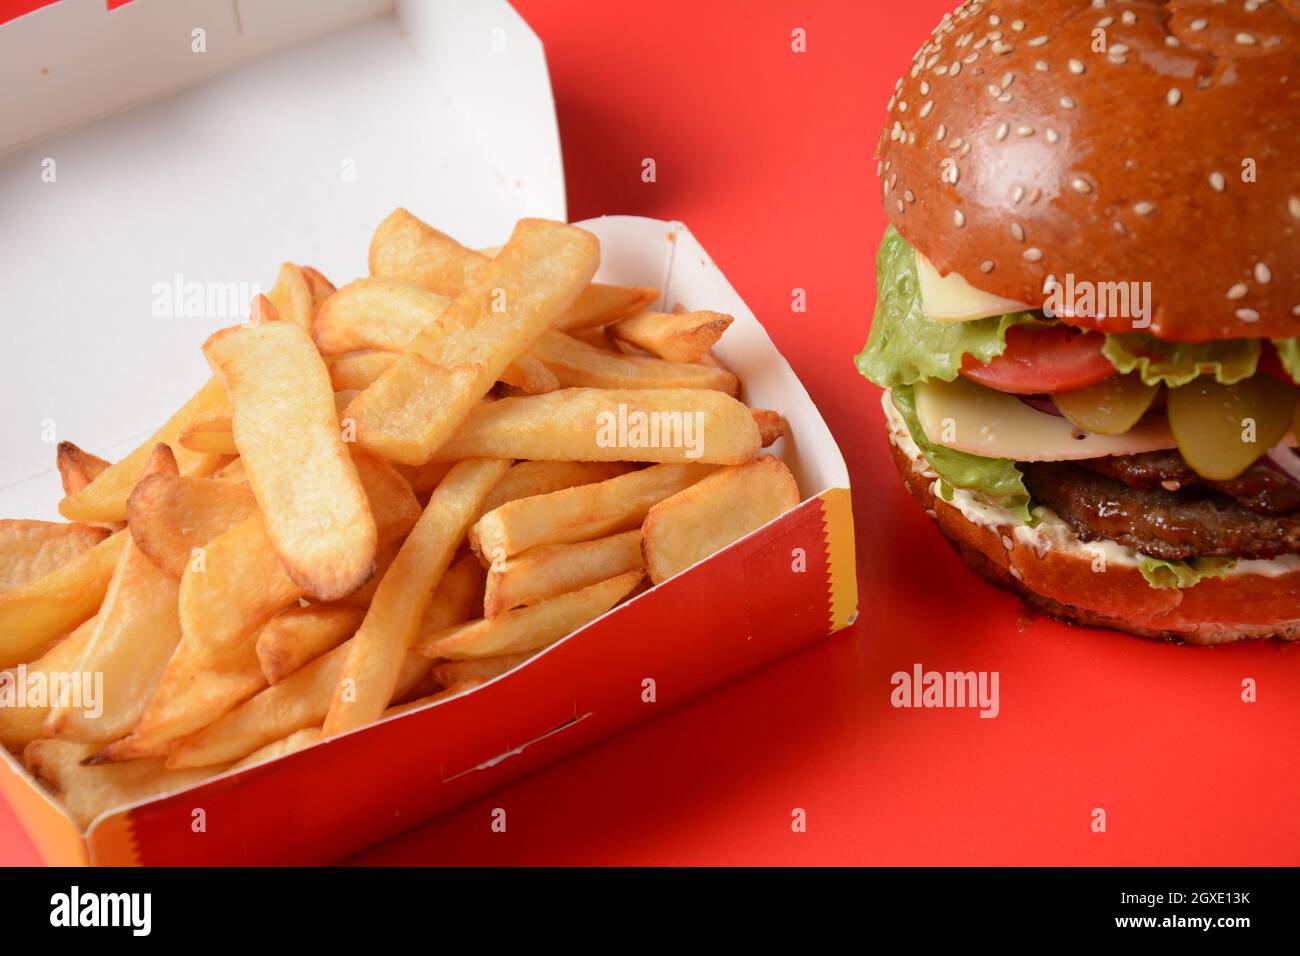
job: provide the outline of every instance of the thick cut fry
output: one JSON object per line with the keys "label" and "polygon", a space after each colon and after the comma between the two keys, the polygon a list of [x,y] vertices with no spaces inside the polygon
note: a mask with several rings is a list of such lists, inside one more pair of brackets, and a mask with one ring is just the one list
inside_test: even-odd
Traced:
{"label": "thick cut fry", "polygon": [[212,723],[266,686],[254,649],[255,640],[250,638],[231,652],[212,659],[196,652],[194,646],[183,640],[167,663],[157,688],[131,734],[110,744],[94,756],[95,762],[113,762],[165,755],[183,738]]}
{"label": "thick cut fry", "polygon": [[440,317],[424,328],[396,362],[347,409],[347,417],[355,421],[357,443],[389,460],[413,465],[424,464],[517,357],[569,305],[593,274],[599,259],[598,241],[588,232],[559,223],[524,218],[517,225],[508,244],[483,273]]}
{"label": "thick cut fry", "polygon": [[[398,208],[381,223],[372,237],[369,256],[371,276],[393,277],[417,284],[434,293],[455,297],[481,278],[491,259],[500,255],[500,249],[492,256],[466,248],[450,237],[427,225],[404,209]],[[558,319],[557,326],[566,329],[578,329],[601,325],[641,312],[659,297],[659,291],[653,288],[612,286],[593,283],[584,288],[573,305]]]}
{"label": "thick cut fry", "polygon": [[349,652],[332,704],[323,725],[327,738],[376,720],[392,700],[401,666],[433,594],[485,496],[507,471],[509,461],[471,460],[456,465],[433,493],[429,503],[381,583],[358,633],[348,642]]}
{"label": "thick cut fry", "polygon": [[[233,413],[228,409],[198,416],[183,429],[178,440],[183,448],[220,454],[238,459],[238,452],[233,433]],[[336,412],[341,414],[358,393],[360,389],[346,389],[333,392]]]}
{"label": "thick cut fry", "polygon": [[615,462],[544,461],[521,461],[516,463],[494,487],[485,500],[479,517],[509,501],[553,492],[580,485],[603,481],[632,471],[635,467],[629,463]]}
{"label": "thick cut fry", "polygon": [[397,716],[464,693],[484,683],[485,679],[474,677],[468,677],[452,685],[443,685],[443,689],[429,695],[389,707],[383,714],[385,718]]}
{"label": "thick cut fry", "polygon": [[493,618],[520,605],[530,605],[642,567],[641,536],[639,529],[582,543],[538,546],[488,569],[483,610],[485,618]]}
{"label": "thick cut fry", "polygon": [[234,764],[229,769],[233,772],[242,770],[255,765],[277,759],[308,747],[322,740],[320,727],[313,727],[296,731],[285,737],[265,745]]}
{"label": "thick cut fry", "polygon": [[508,398],[478,406],[471,411],[452,437],[433,456],[440,460],[458,460],[473,457],[506,457],[540,460],[740,463],[752,458],[761,446],[759,430],[746,406],[720,391],[705,389],[610,389],[570,388],[542,395]]}
{"label": "thick cut fry", "polygon": [[74,629],[95,614],[103,601],[128,536],[127,532],[118,532],[43,577],[0,595],[0,667],[7,667],[40,657],[52,641]]}
{"label": "thick cut fry", "polygon": [[332,357],[328,361],[331,383],[336,390],[355,389],[364,389],[370,386],[379,376],[396,362],[399,353],[378,351],[354,353]]}
{"label": "thick cut fry", "polygon": [[110,534],[106,529],[92,525],[26,520],[0,520],[0,593],[9,591],[45,576],[100,542]]}
{"label": "thick cut fry", "polygon": [[226,392],[221,382],[214,378],[206,384],[152,436],[127,456],[102,472],[85,488],[64,498],[59,505],[60,514],[72,521],[89,522],[113,522],[125,520],[127,500],[139,479],[154,448],[162,442],[173,448],[180,474],[193,476],[210,475],[220,461],[220,455],[194,452],[178,447],[178,438],[183,428],[196,416],[228,406]]}
{"label": "thick cut fry", "polygon": [[395,279],[379,278],[363,278],[343,286],[323,306],[315,322],[315,338],[324,354],[339,354],[363,349],[402,350],[431,322],[443,314],[451,300],[414,284]]}
{"label": "thick cut fry", "polygon": [[475,615],[474,606],[481,598],[484,575],[482,567],[475,555],[468,553],[448,569],[434,589],[430,602],[422,616],[417,631],[418,636],[432,634],[468,620]]}
{"label": "thick cut fry", "polygon": [[423,465],[418,466],[396,465],[392,467],[407,481],[414,493],[418,496],[426,495],[439,485],[447,473],[454,466],[454,462],[432,461]]}
{"label": "thick cut fry", "polygon": [[[287,574],[267,534],[261,515],[254,515],[213,540],[190,562],[181,578],[179,601],[183,632],[199,653],[210,658],[229,653],[279,612],[295,604],[305,593]],[[406,483],[391,466],[359,451],[354,459],[377,530],[380,550],[405,537],[420,516],[420,505]]]}
{"label": "thick cut fry", "polygon": [[558,389],[561,385],[558,377],[542,362],[530,353],[526,352],[519,355],[501,374],[501,381],[518,388],[526,394],[541,394]]}
{"label": "thick cut fry", "polygon": [[759,429],[762,446],[766,448],[787,434],[788,426],[784,418],[776,411],[761,409],[751,409],[751,414]]}
{"label": "thick cut fry", "polygon": [[65,701],[85,692],[86,685],[76,668],[88,644],[95,625],[95,618],[91,618],[55,645],[36,661],[0,673],[0,745],[19,752],[28,743],[42,736],[44,723],[54,702]]}
{"label": "thick cut fry", "polygon": [[[265,689],[214,723],[184,741],[166,761],[170,769],[206,766],[241,759],[261,747],[301,729],[320,726],[329,709],[354,638],[312,662],[275,685]],[[393,698],[400,698],[428,674],[429,661],[418,654],[406,653],[400,665]]]}
{"label": "thick cut fry", "polygon": [[738,379],[726,370],[704,365],[666,361],[652,356],[622,355],[597,348],[561,332],[553,330],[542,335],[531,347],[531,353],[543,362],[555,375],[561,387],[632,388],[702,388],[715,389],[734,396],[738,391]]}
{"label": "thick cut fry", "polygon": [[675,362],[696,362],[709,351],[733,321],[733,316],[709,311],[674,313],[647,312],[610,324],[607,333],[617,340],[628,342],[660,358]]}
{"label": "thick cut fry", "polygon": [[744,465],[722,469],[650,509],[643,526],[643,548],[646,568],[653,583],[657,584],[711,555],[796,506],[801,501],[797,483],[784,463],[772,456],[762,456]]}
{"label": "thick cut fry", "polygon": [[603,481],[509,502],[484,515],[471,530],[471,544],[485,561],[492,565],[535,546],[584,541],[637,527],[652,506],[700,480],[714,470],[713,466],[689,464],[666,464],[643,469]]}
{"label": "thick cut fry", "polygon": [[213,477],[219,480],[236,483],[247,481],[247,476],[242,460],[236,457],[227,464],[223,466],[214,473]]}
{"label": "thick cut fry", "polygon": [[312,300],[312,312],[313,320],[324,303],[336,290],[335,286],[320,272],[311,266],[300,266],[300,270],[310,289]]}
{"label": "thick cut fry", "polygon": [[204,767],[196,770],[166,771],[161,760],[142,760],[119,764],[83,765],[94,749],[92,745],[56,740],[37,740],[28,745],[24,752],[24,761],[29,771],[60,799],[78,826],[84,831],[99,815],[113,809],[195,786],[223,771],[224,767]]}
{"label": "thick cut fry", "polygon": [[275,284],[267,296],[274,307],[280,321],[290,322],[309,332],[311,331],[314,312],[312,291],[308,282],[301,269],[292,263],[285,262],[280,268]]}
{"label": "thick cut fry", "polygon": [[258,513],[256,504],[249,484],[211,478],[194,478],[160,473],[142,479],[128,500],[128,523],[135,545],[159,567],[178,581],[194,556],[194,549],[203,547],[235,525]]}
{"label": "thick cut fry", "polygon": [[533,656],[533,652],[458,661],[449,661],[435,664],[431,672],[434,679],[443,687],[450,688],[464,681],[486,681],[512,670]]}
{"label": "thick cut fry", "polygon": [[504,613],[491,620],[484,619],[455,627],[434,636],[419,645],[418,650],[429,657],[462,660],[535,651],[551,644],[602,615],[630,593],[644,577],[643,571],[635,570],[531,606]]}
{"label": "thick cut fry", "polygon": [[64,441],[57,446],[56,462],[65,496],[75,495],[90,484],[100,474],[110,467],[110,463],[82,449],[70,442]]}
{"label": "thick cut fry", "polygon": [[345,605],[311,605],[306,607],[292,608],[274,617],[261,631],[256,642],[256,654],[267,684],[276,684],[308,663],[341,644],[355,633],[365,615],[364,609]]}
{"label": "thick cut fry", "polygon": [[181,638],[177,606],[177,582],[155,565],[128,539],[123,550],[86,649],[77,665],[78,672],[94,675],[102,696],[90,707],[53,707],[45,725],[48,735],[84,742],[108,742],[127,735],[139,720]]}
{"label": "thick cut fry", "polygon": [[306,330],[284,321],[251,328],[235,328],[216,333],[204,345],[205,356],[225,384],[233,409],[233,436],[264,519],[267,533],[290,576],[305,592],[321,600],[334,600],[359,588],[373,572],[377,538],[375,523],[354,464],[342,439],[328,372]]}

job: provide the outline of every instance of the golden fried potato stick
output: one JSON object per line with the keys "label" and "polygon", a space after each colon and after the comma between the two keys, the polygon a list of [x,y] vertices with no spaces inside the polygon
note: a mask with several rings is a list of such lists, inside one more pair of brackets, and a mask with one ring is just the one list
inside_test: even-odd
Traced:
{"label": "golden fried potato stick", "polygon": [[267,295],[280,321],[290,322],[311,333],[314,313],[313,297],[310,285],[302,270],[292,263],[286,262],[281,265],[275,284]]}
{"label": "golden fried potato stick", "polygon": [[255,327],[236,327],[213,334],[203,347],[213,371],[224,381],[233,411],[233,436],[265,523],[266,532],[289,575],[309,596],[332,601],[357,589],[373,574],[378,535],[363,486],[341,434],[328,372],[308,333],[300,327],[280,320]]}
{"label": "golden fried potato stick", "polygon": [[258,509],[248,483],[159,473],[142,478],[129,498],[127,511],[128,525],[135,545],[160,568],[179,581],[194,555],[194,550],[205,546],[235,525],[257,514]]}
{"label": "golden fried potato stick", "polygon": [[271,619],[259,634],[256,643],[256,655],[267,683],[274,685],[307,664],[341,644],[355,633],[365,616],[365,609],[347,605],[318,604],[305,607],[290,608]]}
{"label": "golden fried potato stick", "polygon": [[508,243],[483,272],[438,318],[426,326],[402,353],[401,357],[352,403],[344,414],[355,423],[357,444],[389,460],[410,465],[425,464],[516,358],[570,305],[594,272],[599,260],[599,243],[592,234],[565,224],[525,218],[518,223]]}
{"label": "golden fried potato stick", "polygon": [[[91,618],[53,646],[42,657],[24,666],[26,680],[30,683],[35,675],[42,675],[41,682],[48,691],[43,702],[28,698],[24,706],[0,706],[0,745],[19,752],[31,741],[40,738],[53,701],[51,697],[73,692],[72,681],[78,680],[74,672],[94,630],[95,618]],[[0,690],[8,682],[12,682],[15,690],[21,685],[23,674],[15,670],[0,672]]]}
{"label": "golden fried potato stick", "polygon": [[[130,530],[96,618],[96,624],[75,671],[96,676],[97,701],[67,702],[67,706],[53,706],[44,726],[48,735],[84,742],[109,742],[126,735],[137,723],[182,635],[177,608],[178,582],[153,563],[130,537]],[[159,445],[145,467],[145,478],[157,474],[176,474],[176,460],[166,445]]]}
{"label": "golden fried potato stick", "polygon": [[634,570],[527,607],[503,613],[492,619],[483,619],[448,629],[420,643],[416,649],[428,657],[460,660],[507,655],[539,650],[568,635],[599,617],[632,592],[645,576],[641,570]]}
{"label": "golden fried potato stick", "polygon": [[352,353],[326,358],[332,385],[336,390],[354,389],[363,390],[371,385],[385,371],[395,363],[400,352],[371,351]]}
{"label": "golden fried potato stick", "polygon": [[470,457],[508,457],[534,460],[741,463],[753,457],[761,446],[761,434],[748,408],[724,392],[699,388],[614,389],[569,388],[541,395],[508,398],[476,406],[433,457],[439,460],[459,460]]}
{"label": "golden fried potato stick", "polygon": [[643,567],[640,530],[631,531],[578,543],[537,546],[501,563],[495,563],[488,569],[482,615],[490,619],[519,606],[534,604]]}
{"label": "golden fried potato stick", "polygon": [[607,480],[508,502],[482,516],[470,531],[470,543],[489,566],[539,545],[570,543],[604,536],[638,527],[652,506],[707,476],[716,466],[697,464],[664,464],[632,472]]}
{"label": "golden fried potato stick", "polygon": [[101,605],[129,536],[127,532],[119,531],[45,576],[0,595],[0,667],[7,667],[40,657],[52,642],[92,617]]}
{"label": "golden fried potato stick", "polygon": [[632,471],[636,467],[629,463],[618,462],[545,461],[517,461],[486,497],[476,519],[510,501],[549,493],[581,485],[603,481]]}
{"label": "golden fried potato stick", "polygon": [[140,760],[117,764],[84,765],[84,761],[94,753],[94,745],[55,740],[37,740],[26,746],[23,757],[28,770],[59,799],[80,828],[85,831],[95,819],[106,811],[194,786],[224,771],[225,766],[207,766],[196,770],[166,771],[161,760]]}
{"label": "golden fried potato stick", "polygon": [[455,624],[462,623],[476,615],[476,605],[481,605],[481,597],[483,592],[484,572],[481,564],[473,553],[467,553],[448,568],[433,591],[430,602],[423,614],[417,628],[417,638],[440,631]]}
{"label": "golden fried potato stick", "polygon": [[674,313],[645,312],[608,325],[608,334],[617,340],[627,342],[665,360],[688,363],[696,362],[708,352],[734,320],[731,315],[709,311]]}
{"label": "golden fried potato stick", "polygon": [[335,286],[320,272],[312,266],[300,266],[301,272],[307,283],[311,293],[312,301],[312,312],[313,320],[326,300],[336,291]]}
{"label": "golden fried potato stick", "polygon": [[115,522],[125,520],[127,499],[137,483],[154,448],[160,443],[169,445],[173,450],[181,475],[206,476],[216,469],[221,459],[219,455],[192,451],[179,447],[178,438],[183,428],[194,418],[204,413],[228,407],[225,388],[215,377],[207,383],[155,433],[126,457],[110,466],[79,491],[64,498],[59,505],[60,514],[72,521],[87,522]]}
{"label": "golden fried potato stick", "polygon": [[447,661],[435,664],[431,672],[434,679],[446,689],[468,681],[484,682],[512,670],[533,656],[536,652],[523,653],[458,661]]}
{"label": "golden fried potato stick", "polygon": [[0,593],[12,590],[53,572],[73,558],[99,543],[109,535],[108,530],[96,525],[28,520],[2,519],[0,523]]}
{"label": "golden fried potato stick", "polygon": [[376,349],[400,352],[430,323],[443,314],[451,302],[450,298],[430,292],[417,285],[396,279],[371,277],[359,279],[345,285],[325,302],[314,324],[314,335],[323,355],[337,355],[364,349]]}
{"label": "golden fried potato stick", "polygon": [[71,496],[85,488],[100,474],[111,466],[109,462],[82,449],[71,442],[63,441],[57,447],[56,462],[65,496]]}
{"label": "golden fried potato stick", "polygon": [[393,699],[403,661],[413,640],[436,587],[442,578],[485,496],[507,471],[509,461],[479,459],[458,463],[433,493],[428,504],[381,583],[358,632],[348,643],[349,652],[322,729],[328,738],[377,720]]}
{"label": "golden fried potato stick", "polygon": [[717,389],[735,397],[739,388],[738,378],[727,370],[706,365],[667,361],[653,356],[620,354],[601,349],[559,331],[553,330],[542,335],[531,347],[531,354],[544,363],[556,377],[561,387],[632,388],[700,388]]}
{"label": "golden fried potato stick", "polygon": [[311,727],[295,731],[285,737],[265,745],[229,767],[230,771],[239,771],[258,764],[277,759],[308,747],[322,740],[320,727]]}
{"label": "golden fried potato stick", "polygon": [[[369,258],[371,275],[403,279],[436,293],[455,298],[479,279],[491,260],[502,250],[488,250],[491,255],[469,249],[423,222],[404,209],[399,207],[381,223],[372,238]],[[641,312],[658,298],[660,292],[655,288],[615,286],[591,283],[557,322],[556,327],[568,330],[599,326]]]}
{"label": "golden fried potato stick", "polygon": [[743,465],[720,469],[696,484],[657,504],[649,510],[642,528],[645,566],[653,583],[657,584],[713,554],[796,506],[801,499],[797,483],[783,462],[771,456],[761,456]]}

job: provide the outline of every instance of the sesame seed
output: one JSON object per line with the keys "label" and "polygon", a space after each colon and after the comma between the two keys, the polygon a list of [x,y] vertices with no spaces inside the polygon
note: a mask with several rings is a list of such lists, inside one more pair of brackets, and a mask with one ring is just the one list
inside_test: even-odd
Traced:
{"label": "sesame seed", "polygon": [[1025,238],[1025,233],[1023,227],[1018,223],[1013,223],[1011,227],[1011,232],[1016,241],[1023,242]]}
{"label": "sesame seed", "polygon": [[1032,47],[1039,47],[1045,45],[1048,41],[1048,37],[1043,34],[1028,41],[1028,45]]}
{"label": "sesame seed", "polygon": [[1109,49],[1109,53],[1113,56],[1125,56],[1129,51],[1129,46],[1122,43],[1118,43],[1112,45]]}
{"label": "sesame seed", "polygon": [[1074,100],[1070,97],[1066,96],[1060,98],[1060,105],[1066,109],[1074,109],[1076,104]]}
{"label": "sesame seed", "polygon": [[1122,15],[1122,23],[1130,25],[1135,24],[1137,19],[1135,14],[1131,11],[1125,11]]}
{"label": "sesame seed", "polygon": [[1034,188],[1029,195],[1029,200],[1030,204],[1036,203],[1043,193],[1039,188]]}
{"label": "sesame seed", "polygon": [[1014,81],[1014,74],[1011,72],[1006,72],[1003,77],[1000,84],[1004,90],[1010,87]]}
{"label": "sesame seed", "polygon": [[905,211],[903,201],[900,199],[896,201],[897,212],[902,213]]}
{"label": "sesame seed", "polygon": [[1134,204],[1134,211],[1140,215],[1146,216],[1153,212],[1156,207],[1155,203],[1147,201],[1142,201]]}
{"label": "sesame seed", "polygon": [[1086,69],[1084,64],[1081,60],[1071,58],[1068,63],[1070,71],[1076,75],[1080,75],[1084,73]]}
{"label": "sesame seed", "polygon": [[949,70],[948,75],[956,77],[961,71],[962,67],[962,61],[954,61]]}
{"label": "sesame seed", "polygon": [[1170,47],[1181,47],[1181,42],[1177,36],[1171,35],[1167,35],[1164,39],[1165,44]]}
{"label": "sesame seed", "polygon": [[936,142],[942,142],[946,134],[946,126],[941,123],[938,128],[936,135]]}
{"label": "sesame seed", "polygon": [[1001,87],[992,83],[987,86],[988,93],[995,98],[1001,96],[1003,91]]}
{"label": "sesame seed", "polygon": [[[986,260],[981,263],[980,268],[981,272],[986,273],[991,272],[996,264],[991,260]],[[1295,308],[1300,309],[1300,305]]]}
{"label": "sesame seed", "polygon": [[1114,232],[1120,235],[1124,235],[1126,232],[1126,228],[1122,222],[1118,220],[1114,220],[1112,223],[1112,228]]}
{"label": "sesame seed", "polygon": [[940,65],[934,69],[934,73],[939,76],[943,76],[947,75],[949,69],[947,65]]}
{"label": "sesame seed", "polygon": [[1245,297],[1248,291],[1248,286],[1244,283],[1236,283],[1226,292],[1226,298],[1230,300],[1236,300]]}
{"label": "sesame seed", "polygon": [[1036,247],[1032,247],[1023,251],[1022,255],[1025,260],[1032,262],[1040,261],[1043,255],[1040,249]]}
{"label": "sesame seed", "polygon": [[905,101],[898,101],[898,108],[899,112],[906,112],[908,109],[908,103]]}
{"label": "sesame seed", "polygon": [[1238,319],[1247,322],[1257,322],[1260,317],[1260,313],[1256,310],[1248,308],[1244,308],[1236,310],[1235,314]]}
{"label": "sesame seed", "polygon": [[911,203],[915,201],[915,195],[913,191],[909,189],[904,191],[904,197],[907,202]]}
{"label": "sesame seed", "polygon": [[1114,22],[1114,17],[1110,16],[1106,16],[1097,22],[1096,26],[1102,28],[1109,28]]}
{"label": "sesame seed", "polygon": [[1218,192],[1223,192],[1226,187],[1226,180],[1224,176],[1221,172],[1215,171],[1210,174],[1209,178],[1209,182],[1212,188]]}
{"label": "sesame seed", "polygon": [[1046,137],[1049,143],[1056,143],[1059,139],[1059,135],[1055,129],[1049,128],[1046,132]]}
{"label": "sesame seed", "polygon": [[934,104],[933,99],[925,103],[918,114],[922,118],[926,117],[932,112]]}
{"label": "sesame seed", "polygon": [[1023,31],[1025,28],[1025,21],[1018,19],[1013,21],[1011,25],[1013,30],[1018,31]]}
{"label": "sesame seed", "polygon": [[991,25],[996,26],[1000,24],[1000,18],[997,14],[992,14],[988,17],[988,21]]}
{"label": "sesame seed", "polygon": [[930,84],[926,81],[923,80],[920,85],[920,90],[923,95],[928,95],[930,90]]}
{"label": "sesame seed", "polygon": [[1263,284],[1269,283],[1271,279],[1271,272],[1268,266],[1264,262],[1260,262],[1255,265],[1254,273],[1257,281]]}
{"label": "sesame seed", "polygon": [[1288,209],[1290,214],[1293,218],[1300,219],[1300,197],[1293,196],[1288,199]]}
{"label": "sesame seed", "polygon": [[1208,24],[1208,20],[1204,18],[1200,18],[1192,21],[1189,25],[1190,30],[1195,31],[1202,31]]}
{"label": "sesame seed", "polygon": [[1009,130],[1009,124],[1005,122],[999,125],[995,133],[995,138],[999,141],[1005,140],[1006,137]]}
{"label": "sesame seed", "polygon": [[883,168],[883,162],[878,159],[877,166],[877,173],[878,177],[881,176]]}
{"label": "sesame seed", "polygon": [[1034,127],[1027,125],[1022,125],[1017,128],[1017,134],[1025,138],[1034,134]]}
{"label": "sesame seed", "polygon": [[1080,177],[1077,177],[1072,180],[1071,185],[1073,189],[1080,193],[1089,193],[1092,187],[1086,180]]}
{"label": "sesame seed", "polygon": [[959,209],[954,209],[953,214],[953,219],[956,226],[959,228],[965,226],[966,218],[963,212]]}
{"label": "sesame seed", "polygon": [[1025,190],[1023,186],[1017,186],[1013,195],[1013,202],[1017,204],[1023,200],[1025,194]]}
{"label": "sesame seed", "polygon": [[1300,316],[1300,304],[1298,304],[1293,306],[1291,311],[1293,315]]}
{"label": "sesame seed", "polygon": [[1236,34],[1235,40],[1238,44],[1247,46],[1256,44],[1256,38],[1251,34],[1243,32]]}
{"label": "sesame seed", "polygon": [[1180,90],[1175,88],[1169,90],[1166,96],[1167,103],[1171,106],[1175,106],[1179,104],[1183,95]]}
{"label": "sesame seed", "polygon": [[978,52],[973,52],[963,57],[963,62],[968,64],[972,63],[977,60],[979,55]]}
{"label": "sesame seed", "polygon": [[1037,60],[1034,65],[1035,69],[1040,72],[1049,72],[1049,64],[1045,61],[1041,60]]}

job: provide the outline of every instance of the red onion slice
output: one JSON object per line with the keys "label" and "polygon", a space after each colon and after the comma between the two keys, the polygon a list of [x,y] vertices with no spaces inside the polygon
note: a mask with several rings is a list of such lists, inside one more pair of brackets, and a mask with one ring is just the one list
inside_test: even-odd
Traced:
{"label": "red onion slice", "polygon": [[1064,417],[1049,395],[1036,394],[1034,395],[1017,395],[1016,397],[1024,403],[1038,411],[1058,417]]}
{"label": "red onion slice", "polygon": [[1261,463],[1284,475],[1293,483],[1300,487],[1300,457],[1294,448],[1283,442],[1275,446],[1261,459]]}

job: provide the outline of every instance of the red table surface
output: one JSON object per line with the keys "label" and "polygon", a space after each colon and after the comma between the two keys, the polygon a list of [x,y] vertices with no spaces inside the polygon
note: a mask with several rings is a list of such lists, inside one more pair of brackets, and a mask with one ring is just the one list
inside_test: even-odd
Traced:
{"label": "red table surface", "polygon": [[[517,0],[516,5],[545,42],[558,106],[572,219],[616,212],[679,219],[689,225],[767,327],[823,412],[848,461],[853,483],[860,583],[860,618],[853,628],[358,856],[359,864],[1292,864],[1300,862],[1300,780],[1295,753],[1300,731],[1300,649],[1273,643],[1210,649],[1163,645],[1028,617],[1016,600],[967,570],[904,490],[888,458],[876,388],[858,377],[851,360],[865,340],[874,299],[873,253],[884,226],[872,154],[893,82],[951,1],[897,3],[662,0],[649,5],[588,0]],[[980,720],[974,711],[893,709],[890,675],[920,662],[926,669],[1000,672],[1001,714]],[[14,865],[38,860],[7,808],[0,806],[0,860]],[[492,833],[491,814],[498,807],[508,810],[508,832]],[[807,289],[808,312],[790,311],[794,288]],[[1241,701],[1243,679],[1257,681],[1258,703]],[[807,53],[791,52],[793,29],[807,31]],[[645,157],[656,159],[657,183],[639,178]],[[1107,832],[1091,831],[1093,808],[1106,810]],[[794,809],[806,811],[807,832],[791,832]]]}

